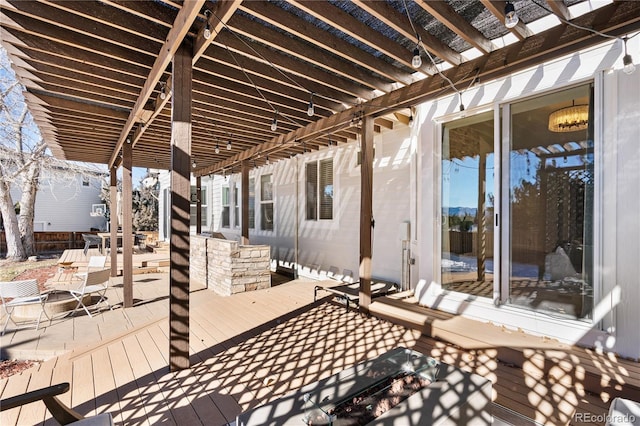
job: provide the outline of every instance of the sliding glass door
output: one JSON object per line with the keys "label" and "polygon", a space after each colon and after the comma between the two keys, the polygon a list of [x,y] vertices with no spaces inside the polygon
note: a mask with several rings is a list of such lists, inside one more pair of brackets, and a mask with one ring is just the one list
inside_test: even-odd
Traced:
{"label": "sliding glass door", "polygon": [[443,127],[442,153],[441,168],[442,205],[441,248],[441,277],[443,289],[484,297],[492,297],[493,289],[493,257],[494,175],[494,135],[493,112],[485,113],[447,123]]}
{"label": "sliding glass door", "polygon": [[561,318],[588,319],[592,317],[593,303],[593,239],[594,179],[593,105],[592,84],[587,84],[500,107],[501,135],[494,135],[494,111],[443,123],[441,149],[441,185],[440,274],[443,290],[481,297],[498,298],[503,303]]}
{"label": "sliding glass door", "polygon": [[508,263],[503,278],[508,280],[509,301],[514,305],[564,318],[590,318],[593,306],[593,225],[594,173],[592,125],[593,121],[592,85],[584,85],[556,93],[512,104],[507,110],[510,129],[504,140],[503,168],[509,177],[502,182],[508,182],[508,190],[503,193],[503,207],[508,219],[503,230],[508,247],[503,247],[504,260]]}

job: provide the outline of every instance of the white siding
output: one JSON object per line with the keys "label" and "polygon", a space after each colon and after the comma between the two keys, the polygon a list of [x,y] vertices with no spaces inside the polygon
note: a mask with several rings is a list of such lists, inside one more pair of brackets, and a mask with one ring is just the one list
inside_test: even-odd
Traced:
{"label": "white siding", "polygon": [[[45,177],[40,179],[40,186],[36,198],[34,224],[41,231],[74,231],[79,232],[88,231],[92,228],[106,230],[106,219],[102,217],[90,217],[92,204],[104,204],[100,197],[101,178],[95,177],[89,178],[89,186],[82,186],[83,177],[79,175],[74,178],[54,178]],[[20,199],[21,193],[19,189],[14,187],[11,191],[13,201],[17,203]]]}
{"label": "white siding", "polygon": [[[418,110],[421,141],[419,150],[420,174],[418,181],[420,186],[419,281],[416,292],[424,304],[473,318],[493,322],[570,342],[605,348],[631,358],[640,358],[640,312],[637,308],[640,298],[638,279],[640,275],[640,225],[637,217],[640,210],[640,104],[640,71],[628,76],[620,72],[622,43],[618,40],[494,81],[486,83],[463,94],[466,112],[459,114],[457,96],[451,96],[421,105]],[[601,207],[594,216],[600,230],[595,249],[596,272],[600,274],[600,282],[596,282],[595,299],[597,321],[588,323],[554,318],[509,306],[497,307],[488,299],[471,300],[467,295],[442,293],[438,281],[438,203],[439,191],[438,176],[439,152],[435,148],[439,143],[439,122],[484,110],[495,109],[500,104],[524,97],[563,88],[568,85],[594,80],[596,96],[602,96],[602,103],[596,105],[596,126],[602,124],[601,157],[596,173],[603,187],[596,190],[596,205]],[[638,41],[633,39],[632,51],[638,51]]]}
{"label": "white siding", "polygon": [[[346,269],[351,270],[357,280],[359,260],[360,195],[360,168],[357,164],[357,142],[336,146],[284,161],[280,161],[251,171],[250,178],[255,178],[256,204],[255,218],[256,228],[249,231],[251,244],[267,244],[271,246],[273,258],[284,262],[295,262],[296,216],[296,202],[298,206],[298,257],[302,273],[324,273],[334,266],[341,272]],[[375,223],[372,272],[374,276],[400,282],[402,249],[400,228],[402,223],[411,221],[412,202],[410,172],[413,146],[409,128],[404,127],[400,130],[387,132],[375,137],[376,154],[374,164],[374,189],[373,206]],[[308,221],[305,216],[305,163],[333,157],[334,183],[334,220]],[[211,208],[214,218],[213,231],[223,232],[228,239],[239,239],[239,228],[221,228],[221,187],[228,185],[232,186],[242,178],[236,173],[227,178],[216,176],[214,180],[206,182],[208,192],[211,196]],[[260,176],[271,173],[274,186],[274,231],[260,231]]]}
{"label": "white siding", "polygon": [[640,219],[640,73],[637,69],[633,75],[627,75],[620,71],[604,76],[604,90],[606,101],[604,115],[604,150],[610,161],[606,165],[613,166],[605,170],[604,186],[604,194],[612,204],[604,203],[602,226],[602,235],[604,240],[603,279],[603,292],[602,303],[608,307],[615,306],[613,313],[604,317],[605,326],[611,327],[613,339],[602,339],[599,343],[604,347],[613,348],[618,352],[634,358],[640,358],[640,312],[638,308],[640,302]]}

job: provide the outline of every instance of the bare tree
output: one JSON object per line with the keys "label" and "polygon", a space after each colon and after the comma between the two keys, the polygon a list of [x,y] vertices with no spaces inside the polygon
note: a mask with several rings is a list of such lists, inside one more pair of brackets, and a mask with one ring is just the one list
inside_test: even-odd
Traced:
{"label": "bare tree", "polygon": [[[0,47],[0,207],[7,245],[7,259],[24,260],[36,253],[34,234],[34,222],[36,198],[40,185],[40,180],[43,174],[51,178],[78,181],[77,174],[90,174],[89,170],[84,166],[66,162],[61,167],[61,162],[47,154],[47,146],[32,118],[22,94],[24,89],[11,70],[6,51]],[[20,188],[19,217],[16,213],[16,205],[11,194],[11,188]]]}

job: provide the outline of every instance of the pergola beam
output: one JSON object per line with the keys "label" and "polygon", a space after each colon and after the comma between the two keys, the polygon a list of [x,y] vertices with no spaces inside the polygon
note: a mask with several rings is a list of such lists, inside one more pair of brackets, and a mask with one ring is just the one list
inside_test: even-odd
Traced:
{"label": "pergola beam", "polygon": [[[446,77],[464,87],[474,78],[479,77],[485,80],[498,78],[531,66],[595,44],[601,41],[589,31],[583,30],[568,25],[553,28],[532,36],[526,39],[467,62],[460,66],[443,72]],[[338,129],[352,126],[354,118],[361,114],[374,117],[418,104],[452,92],[447,83],[441,76],[437,75],[430,78],[424,79],[376,98],[363,104],[322,119],[284,135],[279,135],[270,140],[216,164],[197,170],[196,175],[211,174],[230,167],[263,151],[268,151],[289,146],[293,143],[331,133]],[[602,7],[599,13],[610,18],[606,21],[593,22],[594,15],[583,15],[573,20],[576,25],[589,26],[598,31],[605,32],[612,36],[620,36],[640,29],[640,14],[630,19],[630,14],[638,12],[633,3],[627,4],[615,3]]]}
{"label": "pergola beam", "polygon": [[134,106],[131,110],[127,120],[122,130],[108,164],[110,168],[116,163],[118,154],[128,136],[136,123],[140,121],[141,114],[155,87],[163,74],[172,60],[176,52],[182,43],[205,2],[205,0],[192,0],[184,3],[177,16],[164,44],[158,54],[151,70],[136,102]]}

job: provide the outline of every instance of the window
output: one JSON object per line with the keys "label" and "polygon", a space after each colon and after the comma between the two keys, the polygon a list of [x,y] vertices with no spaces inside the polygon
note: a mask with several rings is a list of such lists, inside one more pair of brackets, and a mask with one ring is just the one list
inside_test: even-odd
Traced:
{"label": "window", "polygon": [[249,182],[249,229],[255,229],[255,179],[250,177]]}
{"label": "window", "polygon": [[235,186],[233,193],[234,218],[234,227],[238,229],[241,225],[239,202],[238,202],[240,194],[240,187],[239,183],[236,183]]}
{"label": "window", "polygon": [[230,228],[230,207],[229,203],[230,187],[223,187],[222,190],[222,222],[221,226],[225,228]]}
{"label": "window", "polygon": [[262,175],[261,178],[261,230],[273,230],[273,188],[271,179],[271,175]]}
{"label": "window", "polygon": [[306,164],[306,220],[333,219],[333,199],[334,195],[333,186],[333,159],[324,160],[311,162]]}
{"label": "window", "polygon": [[[190,216],[190,226],[196,226],[197,216],[196,218],[197,208],[197,189],[195,185],[191,185],[191,193]],[[207,219],[206,188],[201,188],[201,206],[202,226],[207,226]]]}

